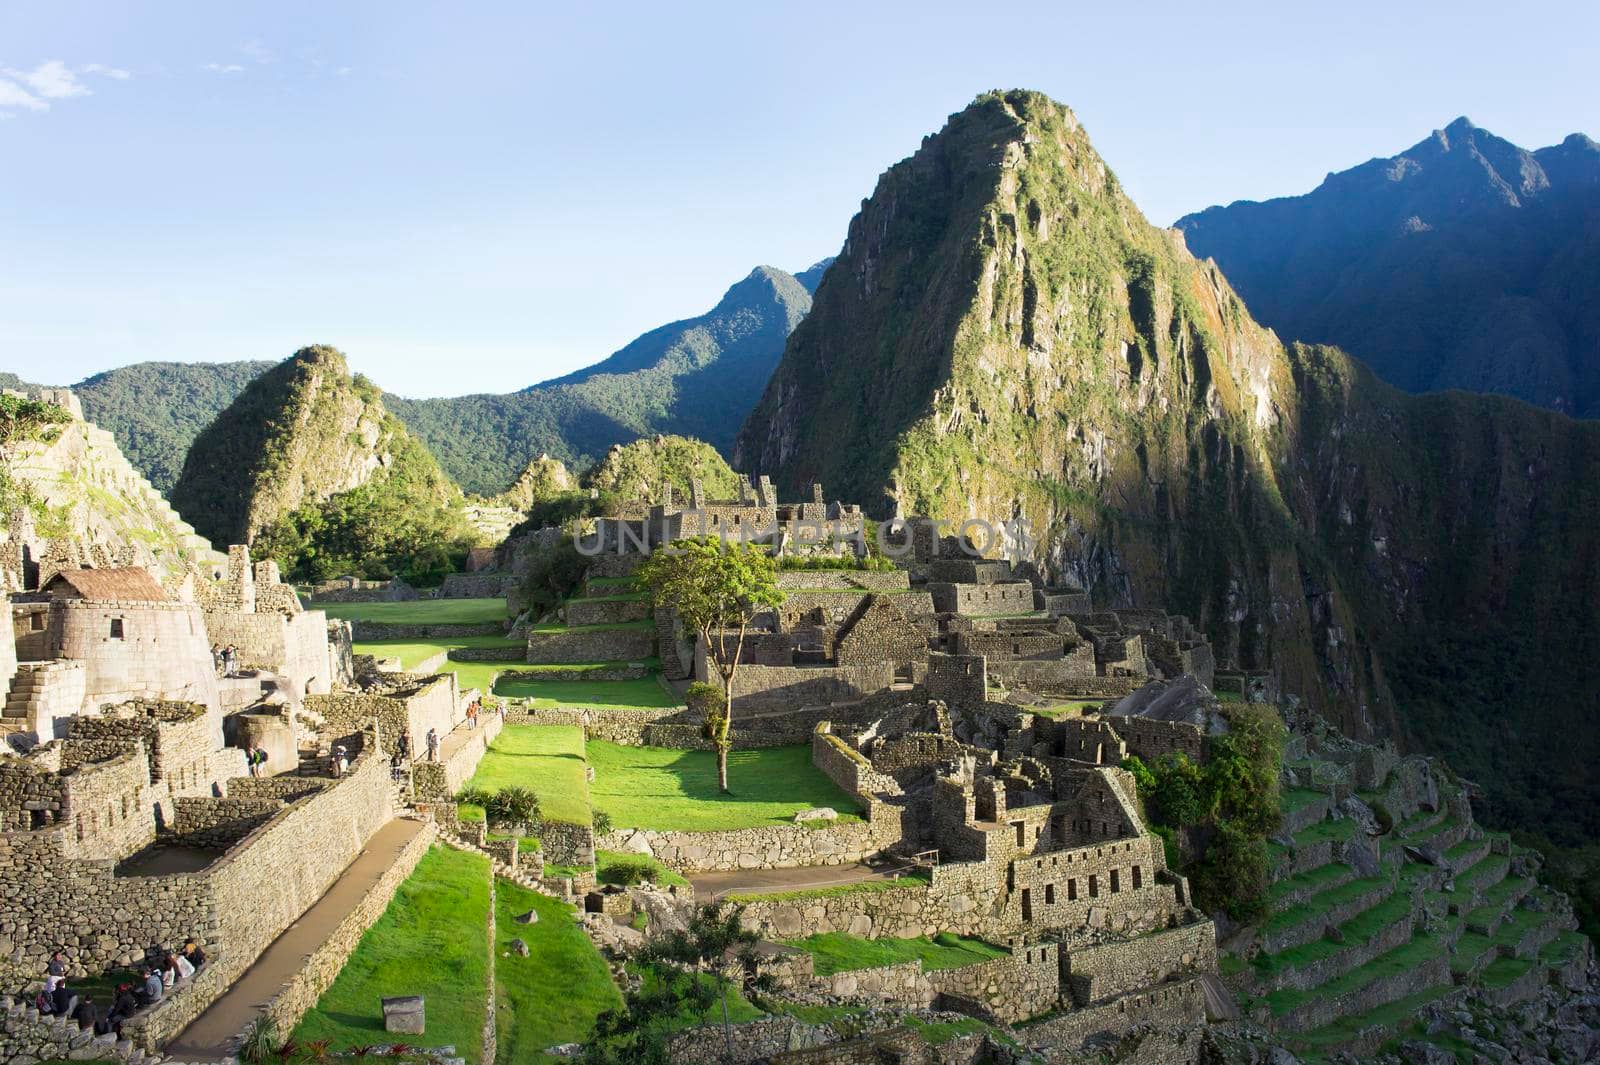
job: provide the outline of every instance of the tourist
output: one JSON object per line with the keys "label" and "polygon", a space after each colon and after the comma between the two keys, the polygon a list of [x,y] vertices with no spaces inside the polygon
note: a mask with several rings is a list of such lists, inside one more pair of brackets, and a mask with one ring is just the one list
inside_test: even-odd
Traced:
{"label": "tourist", "polygon": [[224,672],[225,677],[231,678],[235,677],[237,668],[237,655],[236,648],[230,644],[224,648],[223,652]]}
{"label": "tourist", "polygon": [[250,777],[255,777],[259,774],[257,773],[256,748],[252,745],[248,745],[245,750],[247,765],[247,771]]}
{"label": "tourist", "polygon": [[411,746],[408,732],[401,732],[398,739],[397,748],[397,754],[404,759],[409,760],[411,756]]}
{"label": "tourist", "polygon": [[196,971],[205,965],[206,959],[203,951],[194,939],[190,938],[185,941],[182,949],[182,953]]}
{"label": "tourist", "polygon": [[71,1016],[77,1004],[77,996],[70,993],[64,979],[56,984],[51,997],[52,1013],[65,1018]]}
{"label": "tourist", "polygon": [[266,772],[265,767],[268,760],[268,753],[264,747],[257,747],[255,753],[255,769],[253,775],[260,777],[264,777],[268,775]]}
{"label": "tourist", "polygon": [[428,761],[433,762],[437,762],[439,753],[439,740],[436,729],[430,728],[426,736],[427,756]]}
{"label": "tourist", "polygon": [[150,1005],[160,1002],[164,994],[164,985],[162,977],[155,969],[145,965],[141,971],[142,979],[141,1004]]}
{"label": "tourist", "polygon": [[109,1027],[114,1030],[120,1030],[121,1023],[138,1010],[139,1003],[131,984],[123,983],[117,987],[111,1008],[105,1019]]}
{"label": "tourist", "polygon": [[222,674],[224,667],[223,649],[219,643],[213,643],[211,650],[214,666],[214,670],[218,675]]}
{"label": "tourist", "polygon": [[195,974],[195,968],[186,957],[179,953],[169,953],[166,965],[168,970],[175,974],[173,982],[186,981]]}
{"label": "tourist", "polygon": [[83,1029],[93,1031],[97,1034],[101,1034],[102,1021],[100,1019],[98,1011],[90,997],[85,994],[79,1001],[72,1017]]}
{"label": "tourist", "polygon": [[475,701],[469,705],[467,712],[467,717],[469,728],[476,728],[479,710],[477,701]]}
{"label": "tourist", "polygon": [[344,745],[335,745],[332,752],[332,765],[334,776],[341,779],[349,767],[345,749]]}
{"label": "tourist", "polygon": [[47,983],[46,987],[37,993],[34,1002],[34,1007],[40,1014],[47,1015],[52,1014],[54,1010],[53,1001],[53,984]]}
{"label": "tourist", "polygon": [[392,779],[397,782],[401,781],[405,777],[404,760],[398,749],[391,758],[391,769]]}
{"label": "tourist", "polygon": [[[47,978],[63,979],[66,974],[66,964],[64,955],[62,951],[56,950],[52,954],[47,965]],[[47,980],[47,985],[52,988],[54,981]]]}

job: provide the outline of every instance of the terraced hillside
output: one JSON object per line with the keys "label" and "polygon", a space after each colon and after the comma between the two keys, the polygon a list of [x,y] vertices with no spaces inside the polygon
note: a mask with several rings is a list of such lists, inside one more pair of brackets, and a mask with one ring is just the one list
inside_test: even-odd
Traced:
{"label": "terraced hillside", "polygon": [[1476,824],[1467,788],[1438,763],[1330,738],[1308,739],[1291,740],[1282,798],[1283,826],[1270,845],[1273,873],[1269,917],[1230,940],[1229,981],[1252,1020],[1273,1031],[1286,1046],[1313,1060],[1340,1050],[1369,1055],[1396,1039],[1423,1039],[1451,1052],[1460,1048],[1448,1028],[1430,1023],[1442,1007],[1511,1006],[1534,996],[1550,981],[1580,987],[1592,947],[1579,933],[1567,899],[1538,884],[1539,857]]}

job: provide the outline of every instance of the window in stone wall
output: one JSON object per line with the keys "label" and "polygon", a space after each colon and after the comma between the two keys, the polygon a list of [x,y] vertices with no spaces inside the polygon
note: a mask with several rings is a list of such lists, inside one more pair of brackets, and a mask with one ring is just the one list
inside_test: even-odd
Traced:
{"label": "window in stone wall", "polygon": [[111,639],[124,639],[124,623],[122,618],[110,618],[109,634]]}
{"label": "window in stone wall", "polygon": [[1140,865],[1134,865],[1131,867],[1132,889],[1139,890],[1142,885],[1142,871]]}
{"label": "window in stone wall", "polygon": [[1067,896],[1069,902],[1077,900],[1077,882],[1076,878],[1069,878],[1067,882]]}
{"label": "window in stone wall", "polygon": [[1023,888],[1021,895],[1022,921],[1026,922],[1031,922],[1033,918],[1031,900],[1031,891],[1027,888]]}
{"label": "window in stone wall", "polygon": [[76,816],[76,838],[81,843],[85,838],[85,832],[83,815],[81,813]]}
{"label": "window in stone wall", "polygon": [[1098,898],[1098,879],[1096,874],[1090,874],[1088,877],[1088,896],[1091,898]]}
{"label": "window in stone wall", "polygon": [[1119,893],[1120,889],[1119,874],[1119,870],[1114,868],[1109,871],[1110,883],[1110,890],[1112,894]]}
{"label": "window in stone wall", "polygon": [[33,631],[41,631],[45,628],[46,618],[44,612],[36,612],[30,615],[30,626]]}
{"label": "window in stone wall", "polygon": [[1016,845],[1021,846],[1025,844],[1025,829],[1026,827],[1024,822],[1014,822],[1015,834]]}
{"label": "window in stone wall", "polygon": [[1048,905],[1054,905],[1056,900],[1055,897],[1055,884],[1046,884],[1045,889],[1045,903]]}

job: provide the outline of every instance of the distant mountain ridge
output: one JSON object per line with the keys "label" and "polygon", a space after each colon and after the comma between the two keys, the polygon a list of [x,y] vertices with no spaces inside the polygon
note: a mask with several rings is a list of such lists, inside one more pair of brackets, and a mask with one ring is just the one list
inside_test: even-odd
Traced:
{"label": "distant mountain ridge", "polygon": [[1334,343],[1366,362],[1382,377],[1412,393],[1450,388],[1506,394],[1581,417],[1600,417],[1600,309],[1591,296],[1600,282],[1600,145],[1581,133],[1531,153],[1461,117],[1399,155],[1377,159],[1331,175],[1305,195],[1207,208],[1177,221],[1194,255],[1215,259],[1259,319],[1287,339]]}
{"label": "distant mountain ridge", "polygon": [[511,394],[486,394],[418,400],[386,395],[385,402],[432,450],[446,470],[466,491],[489,495],[505,490],[533,458],[546,454],[577,470],[595,464],[615,445],[658,433],[696,437],[727,453],[744,418],[755,403],[782,354],[787,337],[810,309],[812,294],[831,258],[797,275],[762,265],[731,287],[708,313],[654,328],[595,365]]}
{"label": "distant mountain ridge", "polygon": [[[264,360],[216,363],[140,362],[95,374],[69,387],[78,395],[87,420],[112,433],[129,462],[163,494],[169,493],[181,472],[187,452],[197,434],[237,397],[247,384],[276,363]],[[0,387],[24,388],[28,386],[13,374],[0,374]]]}

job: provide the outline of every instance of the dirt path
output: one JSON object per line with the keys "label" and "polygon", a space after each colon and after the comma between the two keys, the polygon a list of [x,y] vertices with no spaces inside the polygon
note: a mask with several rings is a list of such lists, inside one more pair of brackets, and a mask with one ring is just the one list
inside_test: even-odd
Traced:
{"label": "dirt path", "polygon": [[858,862],[842,865],[704,873],[690,877],[697,898],[708,900],[730,893],[749,894],[767,894],[848,886],[866,882],[893,880],[898,874],[911,870],[911,865],[871,865]]}
{"label": "dirt path", "polygon": [[277,938],[237,982],[162,1051],[165,1057],[187,1062],[232,1062],[231,1042],[257,1014],[259,1010],[300,967],[395,862],[403,850],[423,828],[422,822],[396,818],[378,830],[330,889],[311,908]]}

